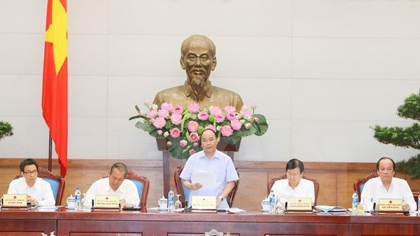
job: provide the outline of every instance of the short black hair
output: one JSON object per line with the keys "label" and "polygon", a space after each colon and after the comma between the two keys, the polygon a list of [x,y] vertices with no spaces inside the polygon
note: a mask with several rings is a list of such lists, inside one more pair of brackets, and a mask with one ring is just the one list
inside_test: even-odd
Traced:
{"label": "short black hair", "polygon": [[304,166],[303,162],[295,158],[294,158],[290,160],[289,160],[287,164],[286,165],[286,171],[290,169],[290,170],[292,169],[299,168],[300,172],[300,173],[304,172]]}
{"label": "short black hair", "polygon": [[118,162],[114,164],[113,164],[110,170],[110,173],[111,175],[114,169],[118,169],[119,171],[124,172],[124,177],[125,179],[128,173],[128,169],[127,167],[124,163]]}
{"label": "short black hair", "polygon": [[24,172],[24,170],[25,166],[30,165],[35,165],[36,167],[37,172],[39,170],[39,166],[37,162],[38,161],[36,161],[33,159],[30,158],[28,159],[23,160],[20,164],[20,171],[23,172]]}
{"label": "short black hair", "polygon": [[377,170],[379,170],[380,161],[385,160],[390,160],[393,164],[393,171],[395,171],[396,167],[396,165],[393,159],[392,159],[388,157],[383,157],[381,158],[377,161],[376,166]]}
{"label": "short black hair", "polygon": [[206,129],[201,133],[200,138],[200,144],[201,144],[203,133],[207,131],[211,131],[214,135],[216,139],[217,137],[217,133],[212,129],[208,129],[210,128]]}

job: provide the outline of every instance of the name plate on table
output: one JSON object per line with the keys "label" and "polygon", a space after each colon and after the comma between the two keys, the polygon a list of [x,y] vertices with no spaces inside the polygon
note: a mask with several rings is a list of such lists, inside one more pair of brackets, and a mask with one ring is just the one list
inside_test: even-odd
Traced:
{"label": "name plate on table", "polygon": [[119,208],[119,204],[120,204],[118,195],[99,195],[95,197],[95,208]]}
{"label": "name plate on table", "polygon": [[27,195],[25,194],[4,194],[3,197],[3,207],[27,207]]}
{"label": "name plate on table", "polygon": [[214,196],[192,196],[192,209],[201,210],[215,210],[216,208],[216,197]]}
{"label": "name plate on table", "polygon": [[311,212],[312,210],[312,199],[310,198],[298,198],[292,197],[288,199],[287,206],[287,210],[290,211],[302,211]]}
{"label": "name plate on table", "polygon": [[401,212],[403,211],[402,207],[403,203],[403,200],[401,199],[379,199],[379,208],[378,208],[380,212]]}

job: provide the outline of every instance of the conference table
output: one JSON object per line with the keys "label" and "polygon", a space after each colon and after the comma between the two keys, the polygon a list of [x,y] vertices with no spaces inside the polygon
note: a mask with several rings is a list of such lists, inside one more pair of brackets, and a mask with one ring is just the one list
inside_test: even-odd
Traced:
{"label": "conference table", "polygon": [[26,236],[39,235],[43,232],[48,234],[54,231],[56,235],[63,235],[82,236],[86,235],[105,236],[111,235],[132,236],[136,235],[147,236],[197,236],[214,229],[220,232],[229,233],[233,236],[247,236],[312,235],[337,235],[341,236],[352,235],[420,235],[420,217],[415,214],[409,216],[401,214],[356,215],[346,214],[337,215],[310,213],[292,213],[272,215],[266,213],[249,211],[244,213],[168,213],[150,209],[141,211],[93,211],[71,212],[63,208],[56,211],[51,210],[45,211],[36,209],[32,210],[23,210],[1,209],[0,214],[0,235]]}

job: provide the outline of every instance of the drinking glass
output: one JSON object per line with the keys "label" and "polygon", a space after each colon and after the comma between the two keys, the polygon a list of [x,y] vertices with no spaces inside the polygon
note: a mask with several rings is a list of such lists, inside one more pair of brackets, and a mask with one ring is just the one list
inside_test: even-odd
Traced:
{"label": "drinking glass", "polygon": [[177,201],[175,203],[175,210],[179,210],[182,209],[182,204],[180,200],[180,198],[181,194],[176,194],[177,196]]}

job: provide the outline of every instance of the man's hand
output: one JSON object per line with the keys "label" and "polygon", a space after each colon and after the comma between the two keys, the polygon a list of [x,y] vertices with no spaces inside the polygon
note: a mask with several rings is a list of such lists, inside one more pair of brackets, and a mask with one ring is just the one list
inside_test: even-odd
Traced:
{"label": "man's hand", "polygon": [[191,183],[191,189],[193,190],[197,190],[201,188],[203,186],[199,183]]}
{"label": "man's hand", "polygon": [[124,208],[126,205],[126,200],[124,199],[120,201],[121,207],[122,208]]}
{"label": "man's hand", "polygon": [[30,203],[32,203],[30,204],[35,206],[38,205],[38,201],[32,196],[31,195],[27,195],[27,201]]}
{"label": "man's hand", "polygon": [[408,204],[403,204],[403,211],[404,211],[408,212],[410,209],[410,205]]}

